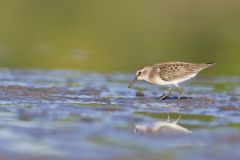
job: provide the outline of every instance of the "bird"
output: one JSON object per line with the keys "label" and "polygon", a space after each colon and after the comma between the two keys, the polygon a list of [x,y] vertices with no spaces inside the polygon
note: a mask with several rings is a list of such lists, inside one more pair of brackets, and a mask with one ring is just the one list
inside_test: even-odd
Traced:
{"label": "bird", "polygon": [[134,85],[137,80],[143,80],[152,84],[154,84],[162,86],[168,86],[168,92],[164,94],[160,97],[160,101],[171,95],[171,90],[172,86],[176,86],[178,90],[178,95],[177,100],[180,100],[182,96],[183,92],[183,91],[179,84],[188,80],[195,77],[199,72],[207,68],[216,64],[215,62],[203,63],[200,64],[183,62],[177,62],[172,61],[168,62],[163,62],[156,64],[152,66],[146,66],[142,69],[138,70],[134,78],[130,83],[128,87],[129,88],[130,88]]}

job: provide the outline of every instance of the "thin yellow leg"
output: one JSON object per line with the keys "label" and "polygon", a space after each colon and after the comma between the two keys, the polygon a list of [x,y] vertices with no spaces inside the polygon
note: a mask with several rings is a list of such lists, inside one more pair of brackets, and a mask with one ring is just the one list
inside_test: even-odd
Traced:
{"label": "thin yellow leg", "polygon": [[175,86],[177,87],[179,94],[177,100],[179,101],[181,99],[183,91],[182,90],[180,86],[178,85]]}

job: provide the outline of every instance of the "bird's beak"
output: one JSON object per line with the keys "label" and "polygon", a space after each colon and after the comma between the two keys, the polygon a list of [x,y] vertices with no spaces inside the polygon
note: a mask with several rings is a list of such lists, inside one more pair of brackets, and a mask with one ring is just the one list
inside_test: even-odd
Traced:
{"label": "bird's beak", "polygon": [[128,87],[129,88],[130,88],[134,85],[138,78],[138,76],[135,76],[135,77],[130,83]]}

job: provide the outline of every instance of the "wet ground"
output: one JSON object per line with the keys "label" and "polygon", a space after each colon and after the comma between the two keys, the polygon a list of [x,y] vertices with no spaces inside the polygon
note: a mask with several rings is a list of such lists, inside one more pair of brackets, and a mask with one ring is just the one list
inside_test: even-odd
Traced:
{"label": "wet ground", "polygon": [[[229,76],[211,77],[204,77],[200,76],[182,85],[184,89],[184,97],[178,104],[175,98],[177,92],[173,92],[173,96],[164,100],[155,99],[164,93],[164,87],[160,89],[156,86],[141,82],[137,83],[135,87],[131,89],[127,88],[129,81],[133,78],[132,75],[119,73],[109,74],[84,73],[77,71],[70,71],[60,70],[56,71],[38,70],[13,70],[1,69],[0,74],[0,160],[19,159],[59,159],[115,159],[149,160],[162,159],[225,159],[239,159],[240,155],[240,77]],[[166,132],[138,132],[135,127],[139,125],[151,125],[158,121],[167,122],[168,112],[170,117],[169,123],[175,121],[181,115],[178,125],[192,132],[178,134],[173,130]]]}

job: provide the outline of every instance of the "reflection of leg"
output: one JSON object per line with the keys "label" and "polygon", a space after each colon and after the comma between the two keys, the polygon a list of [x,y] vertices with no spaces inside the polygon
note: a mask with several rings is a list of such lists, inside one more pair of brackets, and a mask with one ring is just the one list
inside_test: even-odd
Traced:
{"label": "reflection of leg", "polygon": [[168,111],[167,112],[167,116],[168,114],[167,121],[168,122],[170,122],[170,115]]}
{"label": "reflection of leg", "polygon": [[180,100],[183,92],[179,85],[177,83],[176,86],[178,90],[179,94],[177,99]]}
{"label": "reflection of leg", "polygon": [[[174,114],[176,113],[176,114],[178,114],[178,116],[177,119],[175,121],[173,121],[173,123],[177,124],[178,122],[181,119],[181,113],[179,111],[175,111],[173,112]],[[169,112],[167,112],[167,116],[169,116],[167,117],[167,122],[170,122],[170,113]],[[174,113],[174,112],[176,112]]]}
{"label": "reflection of leg", "polygon": [[177,124],[180,119],[181,119],[181,115],[179,111],[178,113],[178,117],[173,123]]}
{"label": "reflection of leg", "polygon": [[162,100],[167,97],[171,95],[171,88],[169,86],[168,91],[169,92],[164,94],[158,99]]}

